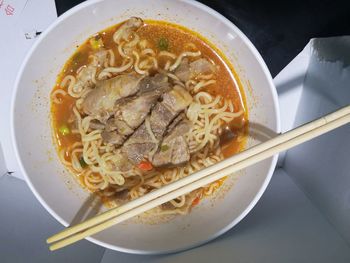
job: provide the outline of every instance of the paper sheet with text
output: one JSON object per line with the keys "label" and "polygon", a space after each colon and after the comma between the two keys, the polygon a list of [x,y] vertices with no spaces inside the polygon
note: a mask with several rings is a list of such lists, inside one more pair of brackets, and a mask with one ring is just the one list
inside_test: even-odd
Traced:
{"label": "paper sheet with text", "polygon": [[2,95],[0,97],[0,142],[8,172],[15,172],[19,171],[19,166],[15,156],[13,146],[11,141],[10,124],[11,100],[14,88],[15,79],[21,64],[26,54],[42,31],[46,29],[57,17],[56,9],[54,0],[0,0],[0,34],[1,38],[0,45],[0,86]]}

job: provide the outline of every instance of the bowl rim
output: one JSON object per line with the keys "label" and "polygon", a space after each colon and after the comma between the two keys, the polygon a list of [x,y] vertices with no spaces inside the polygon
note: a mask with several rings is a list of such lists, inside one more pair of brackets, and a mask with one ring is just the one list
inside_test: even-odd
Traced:
{"label": "bowl rim", "polygon": [[[68,10],[57,18],[38,38],[27,53],[21,65],[16,77],[13,94],[11,100],[11,114],[10,118],[11,122],[10,129],[12,143],[14,147],[16,157],[19,163],[20,171],[23,175],[27,184],[34,195],[43,207],[59,222],[66,227],[70,224],[56,213],[51,208],[37,191],[26,172],[20,156],[15,133],[15,111],[17,94],[20,81],[28,61],[37,47],[48,34],[65,19],[73,15],[82,9],[89,7],[105,0],[90,0],[79,4]],[[242,211],[240,215],[233,220],[219,231],[206,239],[179,248],[161,251],[153,250],[130,249],[128,248],[109,244],[92,237],[87,237],[86,239],[100,246],[117,251],[134,254],[149,255],[165,254],[178,252],[194,248],[204,244],[222,235],[239,223],[254,207],[260,199],[262,195],[265,191],[272,177],[278,158],[278,154],[273,157],[266,177],[259,190],[246,208]],[[267,79],[272,96],[276,122],[275,130],[278,134],[281,130],[280,117],[280,112],[277,92],[271,75],[264,60],[256,48],[248,38],[239,28],[223,15],[202,3],[191,0],[176,0],[178,1],[197,8],[218,19],[230,28],[239,36],[250,51],[253,54]]]}

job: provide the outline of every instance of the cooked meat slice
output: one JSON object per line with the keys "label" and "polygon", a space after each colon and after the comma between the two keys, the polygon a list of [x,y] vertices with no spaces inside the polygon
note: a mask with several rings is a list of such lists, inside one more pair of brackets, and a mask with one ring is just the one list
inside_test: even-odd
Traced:
{"label": "cooked meat slice", "polygon": [[126,147],[123,147],[123,153],[125,153],[129,160],[135,164],[139,164],[145,157],[145,154],[150,152],[155,145],[154,143],[134,143],[136,144],[131,144]]}
{"label": "cooked meat slice", "polygon": [[174,112],[178,112],[182,111],[188,107],[192,101],[192,96],[188,93],[189,92],[180,86],[177,85],[173,87],[173,89],[169,92],[168,92],[163,95],[163,102],[162,100],[163,105],[167,107],[170,110]]}
{"label": "cooked meat slice", "polygon": [[157,100],[160,96],[161,95],[157,92],[153,91],[154,92],[149,92],[144,94],[141,96],[137,97],[134,99],[121,106],[118,112],[118,114],[121,118],[130,128],[135,129],[142,123],[157,101]]}
{"label": "cooked meat slice", "polygon": [[116,192],[114,195],[115,198],[120,201],[124,201],[128,200],[129,191],[128,189],[124,189],[124,190]]}
{"label": "cooked meat slice", "polygon": [[180,80],[184,82],[188,81],[191,77],[191,74],[189,62],[187,58],[183,59],[179,66],[176,69],[174,73]]}
{"label": "cooked meat slice", "polygon": [[107,121],[105,130],[108,131],[118,131],[119,134],[125,136],[132,134],[134,131],[135,130],[131,128],[123,121],[121,121],[115,118],[111,118]]}
{"label": "cooked meat slice", "polygon": [[179,86],[174,86],[173,90],[168,92],[163,95],[163,101],[157,104],[153,110],[151,116],[150,120],[151,126],[156,138],[159,140],[161,139],[168,126],[178,114],[180,112],[187,108],[192,101],[191,95],[183,88]]}
{"label": "cooked meat slice", "polygon": [[121,153],[120,148],[119,150],[118,148],[113,157],[112,169],[122,171],[124,172],[132,169],[133,167],[132,163],[131,163],[125,155]]}
{"label": "cooked meat slice", "polygon": [[102,49],[92,55],[92,57],[93,59],[91,64],[97,67],[105,66],[104,65],[107,60],[108,56],[108,51],[104,49]]}
{"label": "cooked meat slice", "polygon": [[89,124],[89,128],[93,130],[103,130],[105,127],[105,125],[98,120],[94,119],[92,120],[91,120]]}
{"label": "cooked meat slice", "polygon": [[73,87],[73,90],[78,93],[84,89],[85,88],[92,88],[94,85],[93,81],[95,77],[97,69],[96,66],[90,64],[85,67],[81,68],[81,69],[77,75],[76,80],[76,82]]}
{"label": "cooked meat slice", "polygon": [[176,137],[183,136],[184,136],[190,131],[192,126],[190,121],[186,118],[184,118],[166,135],[163,141],[169,141]]}
{"label": "cooked meat slice", "polygon": [[179,165],[187,162],[190,158],[190,154],[188,145],[186,141],[185,136],[191,129],[191,123],[187,120],[183,120],[175,126],[171,132],[164,138],[158,151],[153,157],[152,164],[157,167],[162,166],[170,166]]}
{"label": "cooked meat slice", "polygon": [[116,124],[118,133],[122,135],[127,136],[133,133],[134,131],[134,129],[130,128],[125,122],[120,120],[116,120]]}
{"label": "cooked meat slice", "polygon": [[169,90],[170,90],[170,88],[167,75],[159,73],[152,77],[145,77],[140,83],[140,89],[138,93],[138,94],[142,95],[144,93],[151,92],[149,91],[158,92],[161,94]]}
{"label": "cooked meat slice", "polygon": [[150,118],[150,122],[151,128],[157,140],[161,140],[163,135],[166,131],[167,127],[177,115],[177,112],[174,112],[165,107],[163,103],[157,103],[153,110],[152,111]]}
{"label": "cooked meat slice", "polygon": [[144,158],[148,157],[148,153],[154,149],[158,146],[158,143],[153,140],[152,136],[148,130],[145,123],[143,123],[129,138],[124,144],[121,151],[127,156],[129,160],[136,164],[140,163]]}
{"label": "cooked meat slice", "polygon": [[144,21],[140,18],[136,17],[131,17],[131,18],[127,20],[124,24],[122,24],[114,34],[113,36],[113,40],[117,43],[119,44],[121,40],[125,40],[126,41],[129,39],[131,32],[135,31],[137,29],[142,26],[143,22]]}
{"label": "cooked meat slice", "polygon": [[170,124],[167,128],[166,133],[165,135],[169,134],[180,122],[186,119],[186,115],[183,113],[182,113],[178,115]]}
{"label": "cooked meat slice", "polygon": [[117,129],[119,134],[127,136],[131,134],[136,128],[140,126],[156,103],[158,99],[163,93],[169,89],[168,79],[167,76],[158,74],[153,77],[147,77],[140,82],[140,89],[137,96],[124,100],[117,105],[116,108],[115,118],[113,120],[113,125],[114,129]]}
{"label": "cooked meat slice", "polygon": [[[161,141],[167,128],[177,115],[189,105],[192,100],[191,95],[181,87],[175,86],[173,90],[166,92],[163,96],[163,101],[156,104],[151,113],[149,120],[146,120],[128,139],[123,145],[122,150],[134,164],[138,164],[145,158],[151,159],[152,157],[150,153],[155,151],[159,145],[159,141]],[[183,144],[180,138],[179,143]],[[175,149],[174,154],[175,156]]]}
{"label": "cooked meat slice", "polygon": [[107,131],[108,132],[117,130],[116,118],[115,120],[115,118],[111,118],[107,120],[105,127],[105,131]]}
{"label": "cooked meat slice", "polygon": [[[149,85],[152,85],[152,88],[148,88],[147,92],[143,91],[139,96],[125,100],[116,106],[117,110],[113,118],[111,118],[107,121],[105,130],[104,141],[108,141],[112,140],[112,143],[120,145],[125,141],[128,135],[132,134],[135,129],[140,126],[156,103],[158,99],[162,94],[165,89],[168,89],[168,84],[164,85],[161,81],[155,81],[153,80],[161,77],[156,77],[150,78]],[[161,85],[157,85],[157,83],[161,83]],[[114,132],[110,134],[111,131],[116,131]],[[167,78],[164,79],[167,81]]]}
{"label": "cooked meat slice", "polygon": [[190,63],[189,68],[190,66],[190,70],[193,75],[206,74],[214,73],[215,71],[215,66],[208,61],[209,60],[202,58],[200,58]]}
{"label": "cooked meat slice", "polygon": [[127,97],[135,94],[139,89],[139,83],[143,77],[135,74],[125,74],[109,79],[98,82],[95,89],[88,93],[83,102],[82,106],[84,113],[92,116],[100,120],[105,120],[106,116],[108,118],[113,110],[115,104],[119,99]]}
{"label": "cooked meat slice", "polygon": [[77,75],[76,82],[73,88],[74,92],[79,92],[85,88],[92,88],[94,85],[94,81],[97,70],[97,67],[104,65],[107,59],[107,57],[108,51],[107,51],[103,49],[97,52],[92,56],[93,58],[92,62],[88,65],[86,67],[82,67],[78,74]]}
{"label": "cooked meat slice", "polygon": [[118,146],[122,145],[124,141],[124,137],[119,134],[115,131],[103,131],[101,134],[101,136],[104,142],[107,143],[113,144]]}
{"label": "cooked meat slice", "polygon": [[103,130],[102,136],[103,140],[108,143],[112,143],[117,145],[118,146],[122,145],[122,143],[126,140],[127,136],[133,133],[134,129],[132,129],[123,121],[121,121],[115,118],[111,118],[107,120],[104,131]]}
{"label": "cooked meat slice", "polygon": [[183,82],[185,82],[192,78],[197,76],[201,74],[207,74],[214,73],[215,71],[215,66],[208,61],[207,59],[201,58],[198,59],[190,63],[189,62],[187,58],[185,58],[176,69],[173,73]]}
{"label": "cooked meat slice", "polygon": [[152,160],[152,164],[156,167],[167,166],[171,166],[180,165],[185,163],[189,161],[190,157],[189,147],[188,146],[186,140],[183,136],[178,136],[180,137],[176,137],[169,141],[163,143],[160,147],[160,151],[155,154]]}

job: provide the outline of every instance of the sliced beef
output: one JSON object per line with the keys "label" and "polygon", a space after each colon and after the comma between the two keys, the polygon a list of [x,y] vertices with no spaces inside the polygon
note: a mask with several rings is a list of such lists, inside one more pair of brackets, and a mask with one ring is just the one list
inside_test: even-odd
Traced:
{"label": "sliced beef", "polygon": [[115,33],[114,32],[113,39],[114,41],[119,44],[121,40],[125,40],[126,41],[129,39],[130,35],[132,32],[137,30],[138,28],[142,26],[143,22],[144,21],[140,18],[136,17],[132,17],[129,19],[119,27]]}
{"label": "sliced beef", "polygon": [[167,127],[177,115],[179,113],[170,110],[162,103],[157,103],[152,112],[150,118],[151,128],[157,140],[163,139],[162,138],[162,137],[167,128]]}
{"label": "sliced beef", "polygon": [[130,163],[126,156],[123,154],[118,150],[114,153],[113,160],[112,169],[117,170],[124,172],[125,172],[132,169],[133,167],[132,163]]}
{"label": "sliced beef", "polygon": [[153,77],[147,77],[141,81],[139,91],[137,96],[127,98],[121,102],[116,104],[114,117],[109,119],[106,126],[106,131],[117,131],[119,135],[123,138],[123,141],[137,128],[143,123],[146,117],[157,102],[157,101],[162,94],[169,89],[167,76],[161,75],[159,74]]}
{"label": "sliced beef", "polygon": [[139,83],[143,77],[136,74],[123,74],[110,79],[101,81],[97,83],[95,88],[90,92],[88,93],[83,102],[82,106],[84,113],[102,121],[106,121],[109,117],[113,111],[115,103],[122,98],[124,98],[133,95],[138,92],[139,88]]}
{"label": "sliced beef", "polygon": [[126,123],[115,118],[110,118],[107,122],[105,128],[106,131],[116,131],[121,135],[126,136],[132,134],[134,130],[129,127]]}
{"label": "sliced beef", "polygon": [[117,115],[113,118],[109,119],[106,126],[106,132],[111,131],[118,134],[119,139],[112,144],[120,145],[126,140],[128,135],[132,134],[135,129],[142,123],[158,99],[159,95],[154,93],[153,91],[142,96],[136,98],[121,106],[118,111]]}
{"label": "sliced beef", "polygon": [[108,58],[108,51],[104,49],[102,49],[92,55],[92,57],[93,59],[91,64],[94,66],[99,67],[104,66],[104,65]]}
{"label": "sliced beef", "polygon": [[180,86],[176,85],[177,86],[174,86],[172,90],[164,94],[162,104],[170,110],[174,112],[179,112],[185,109],[189,106],[192,101],[192,96],[185,89]]}
{"label": "sliced beef", "polygon": [[156,150],[167,128],[179,113],[188,107],[192,100],[191,95],[186,90],[176,85],[172,90],[163,94],[163,98],[162,102],[158,102],[153,109],[149,118],[129,137],[122,147],[122,151],[134,164],[138,164],[145,158],[151,159],[150,153]]}
{"label": "sliced beef", "polygon": [[184,82],[188,81],[191,77],[191,74],[189,62],[187,58],[184,58],[181,62],[179,66],[176,69],[174,73],[180,80]]}
{"label": "sliced beef", "polygon": [[164,138],[157,152],[154,156],[152,160],[153,165],[157,167],[164,166],[171,166],[180,165],[188,162],[190,158],[190,154],[188,145],[185,138],[185,134],[189,132],[191,128],[190,122],[186,119],[184,119],[173,128]]}
{"label": "sliced beef", "polygon": [[93,80],[95,77],[97,71],[97,67],[91,64],[85,67],[81,68],[81,69],[77,75],[76,79],[76,83],[74,84],[73,89],[75,92],[79,92],[86,88],[92,88],[94,85]]}
{"label": "sliced beef", "polygon": [[140,95],[142,95],[143,93],[152,92],[150,91],[156,92],[163,93],[169,90],[170,90],[170,88],[167,75],[159,73],[152,77],[145,77],[140,83],[140,89],[138,93]]}
{"label": "sliced beef", "polygon": [[157,101],[157,100],[160,96],[161,95],[156,92],[150,92],[142,96],[138,97],[122,106],[120,109],[119,113],[121,118],[130,128],[135,129],[142,123],[150,111]]}
{"label": "sliced beef", "polygon": [[108,51],[107,51],[103,49],[97,52],[93,55],[93,59],[91,63],[86,66],[81,68],[81,69],[77,75],[76,82],[73,88],[74,91],[79,92],[85,88],[92,88],[94,85],[93,79],[94,81],[96,73],[98,67],[105,64],[107,57]]}
{"label": "sliced beef", "polygon": [[114,118],[111,118],[107,120],[105,127],[105,131],[109,132],[111,131],[115,131],[117,129],[117,125],[116,121],[118,121]]}
{"label": "sliced beef", "polygon": [[168,126],[174,119],[178,114],[180,112],[187,108],[192,101],[191,95],[183,88],[179,86],[175,86],[172,90],[168,92],[163,95],[163,101],[157,104],[153,110],[150,119],[151,127],[154,134],[157,139],[161,140]]}
{"label": "sliced beef", "polygon": [[121,120],[116,120],[117,129],[118,133],[124,136],[126,136],[131,135],[134,131],[134,129],[130,128],[127,124],[127,123]]}
{"label": "sliced beef", "polygon": [[203,58],[200,58],[190,63],[190,65],[189,65],[191,73],[195,75],[203,74],[207,74],[214,73],[215,71],[215,66],[207,60]]}
{"label": "sliced beef", "polygon": [[185,82],[191,79],[192,78],[197,76],[201,74],[207,74],[214,73],[215,71],[215,66],[206,59],[204,58],[200,58],[190,63],[189,62],[187,58],[185,58],[176,69],[174,73],[181,81]]}
{"label": "sliced beef", "polygon": [[101,134],[101,136],[104,142],[107,143],[117,145],[122,145],[124,141],[124,140],[123,136],[122,136],[115,131],[103,131]]}
{"label": "sliced beef", "polygon": [[103,130],[105,127],[105,125],[99,121],[95,119],[91,120],[89,124],[89,128],[93,130]]}
{"label": "sliced beef", "polygon": [[182,121],[186,119],[186,115],[183,113],[182,113],[178,115],[171,123],[168,127],[166,131],[166,134],[164,135],[167,135]]}
{"label": "sliced beef", "polygon": [[124,144],[121,149],[123,154],[124,153],[127,157],[127,158],[135,164],[137,164],[141,162],[148,154],[153,149],[158,146],[158,143],[152,139],[152,136],[149,131],[148,131],[145,123],[143,123],[129,138]]}

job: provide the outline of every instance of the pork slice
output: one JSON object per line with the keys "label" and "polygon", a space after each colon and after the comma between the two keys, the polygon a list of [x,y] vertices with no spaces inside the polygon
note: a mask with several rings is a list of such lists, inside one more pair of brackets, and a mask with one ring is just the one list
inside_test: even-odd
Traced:
{"label": "pork slice", "polygon": [[184,136],[191,130],[192,126],[191,122],[185,117],[180,121],[179,121],[177,125],[171,129],[171,130],[166,136],[163,141],[169,141],[176,137],[183,136]]}
{"label": "pork slice", "polygon": [[167,127],[176,116],[178,112],[173,112],[171,111],[161,103],[157,103],[153,110],[152,111],[150,118],[150,125],[152,130],[154,134],[157,139],[158,140],[162,139],[162,137],[167,128]]}
{"label": "pork slice", "polygon": [[123,74],[110,79],[101,81],[97,83],[95,88],[90,92],[86,96],[82,104],[83,112],[96,118],[97,119],[106,121],[105,116],[110,116],[113,110],[115,104],[119,99],[127,97],[135,94],[139,89],[139,83],[143,77],[135,74]]}
{"label": "pork slice", "polygon": [[157,100],[160,96],[161,95],[157,92],[148,92],[132,100],[120,107],[120,116],[121,118],[130,128],[135,129],[142,123],[157,101]]}
{"label": "pork slice", "polygon": [[189,161],[190,157],[190,153],[188,145],[185,136],[191,129],[191,123],[187,120],[183,120],[175,126],[172,130],[163,140],[158,150],[152,159],[152,164],[157,167],[166,166],[171,166],[180,165],[185,163]]}
{"label": "pork slice", "polygon": [[140,18],[136,17],[132,17],[129,19],[119,27],[115,33],[114,32],[113,39],[114,41],[119,44],[121,40],[123,40],[127,41],[130,36],[131,33],[135,31],[140,27],[142,26],[143,22],[144,21]]}
{"label": "pork slice", "polygon": [[92,88],[94,85],[93,80],[95,77],[97,71],[97,67],[93,65],[90,64],[81,68],[76,78],[76,82],[73,87],[73,90],[78,93],[82,91],[83,89]]}
{"label": "pork slice", "polygon": [[179,86],[175,86],[171,91],[167,92],[163,95],[163,101],[157,104],[153,110],[150,119],[151,126],[156,138],[159,140],[161,139],[168,126],[180,112],[187,108],[192,101],[192,96],[188,92],[188,91],[183,88]]}
{"label": "pork slice", "polygon": [[140,88],[138,94],[142,95],[141,94],[149,92],[158,92],[161,94],[165,92],[170,90],[170,88],[168,80],[168,75],[158,73],[152,77],[145,77],[140,83]]}
{"label": "pork slice", "polygon": [[141,162],[148,154],[155,147],[157,147],[157,143],[153,141],[151,135],[147,129],[146,125],[144,122],[129,138],[124,144],[121,150],[128,158],[131,161],[135,164],[137,164]]}
{"label": "pork slice", "polygon": [[113,131],[108,131],[104,130],[101,134],[101,136],[104,142],[106,143],[113,144],[118,146],[122,145],[124,141],[124,137],[121,135],[117,133],[119,132]]}
{"label": "pork slice", "polygon": [[190,70],[193,75],[206,74],[214,73],[215,71],[215,66],[206,59],[204,58],[200,58],[194,61],[189,64]]}
{"label": "pork slice", "polygon": [[93,60],[92,60],[91,64],[94,66],[99,67],[104,66],[104,65],[108,58],[108,51],[104,49],[101,49],[92,55]]}
{"label": "pork slice", "polygon": [[206,74],[215,73],[216,69],[214,65],[204,58],[200,58],[190,63],[189,62],[187,58],[185,58],[176,69],[173,73],[183,82],[185,82],[201,74]]}
{"label": "pork slice", "polygon": [[193,99],[189,92],[182,87],[178,85],[175,85],[172,90],[164,94],[162,104],[170,110],[177,113],[184,110],[185,109],[189,106]]}
{"label": "pork slice", "polygon": [[191,77],[191,74],[189,62],[187,58],[184,58],[181,62],[179,66],[176,69],[174,73],[180,80],[184,82],[188,81]]}
{"label": "pork slice", "polygon": [[115,118],[111,118],[106,121],[105,130],[106,131],[108,132],[117,130],[117,126],[116,122],[117,120]]}
{"label": "pork slice", "polygon": [[170,124],[167,128],[165,135],[169,134],[180,122],[186,119],[186,115],[183,113],[182,113],[178,115]]}
{"label": "pork slice", "polygon": [[149,119],[149,125],[148,129],[145,121],[128,139],[123,146],[122,150],[134,164],[138,164],[145,158],[151,158],[150,153],[155,150],[156,150],[166,131],[171,122],[175,119],[177,115],[187,107],[191,103],[192,99],[191,95],[181,87],[175,86],[172,90],[163,94],[163,101],[156,104],[152,110]]}
{"label": "pork slice", "polygon": [[91,120],[89,124],[89,128],[93,130],[103,130],[105,127],[105,125],[99,121],[95,119]]}
{"label": "pork slice", "polygon": [[[159,144],[152,140],[152,136],[148,130],[145,123],[143,123],[129,138],[125,143],[122,148],[122,152],[126,154],[131,161],[135,164],[140,163],[143,159],[148,157],[149,153],[156,148]],[[152,112],[149,120],[150,124],[150,128],[156,140],[161,140],[164,133],[166,129],[169,124],[174,118],[176,114],[170,111],[160,103],[157,103]]]}
{"label": "pork slice", "polygon": [[126,136],[127,136],[133,133],[134,131],[134,129],[130,128],[124,121],[120,120],[115,120],[116,128],[119,134]]}

